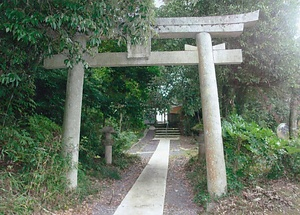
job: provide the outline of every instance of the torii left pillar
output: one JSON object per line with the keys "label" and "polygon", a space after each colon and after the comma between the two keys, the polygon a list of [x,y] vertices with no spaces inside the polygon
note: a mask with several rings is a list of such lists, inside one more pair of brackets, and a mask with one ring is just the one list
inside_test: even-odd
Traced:
{"label": "torii left pillar", "polygon": [[[78,62],[74,61],[74,65],[68,72],[68,77],[66,91],[66,96],[64,113],[63,126],[63,150],[64,156],[68,158],[70,163],[68,171],[66,173],[66,177],[68,181],[68,189],[71,190],[75,189],[77,186],[78,164],[79,149],[80,133],[81,117],[82,99],[83,90],[84,74],[84,66],[82,62]],[[76,35],[74,39],[75,42],[78,42],[81,54],[82,50],[86,48],[86,37],[83,35]]]}

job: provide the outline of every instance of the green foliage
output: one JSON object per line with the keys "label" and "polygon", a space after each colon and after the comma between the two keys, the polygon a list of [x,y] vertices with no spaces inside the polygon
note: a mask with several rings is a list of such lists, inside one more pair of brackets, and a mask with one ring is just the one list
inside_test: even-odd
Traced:
{"label": "green foliage", "polygon": [[280,141],[270,129],[262,128],[253,122],[251,123],[246,122],[243,118],[237,115],[232,115],[228,121],[224,121],[222,125],[226,161],[228,170],[238,177],[232,179],[251,182],[251,179],[255,179],[267,173],[277,161],[277,154],[284,153]]}
{"label": "green foliage", "polygon": [[199,81],[198,72],[197,67],[191,66],[170,66],[166,67],[160,67],[160,75],[154,78],[151,84],[149,102],[150,105],[155,108],[159,111],[169,110],[172,105],[182,105],[182,112],[181,114],[185,116],[186,121],[184,123],[185,134],[189,134],[192,126],[197,123],[190,121],[196,121],[192,119],[195,115],[195,112],[198,112],[201,108]]}
{"label": "green foliage", "polygon": [[65,103],[67,76],[67,70],[51,70],[51,71],[40,69],[35,72],[34,77],[35,91],[34,100],[36,104],[35,112],[40,115],[45,116],[52,120],[57,124],[62,125],[64,105]]}
{"label": "green foliage", "polygon": [[[25,117],[31,113],[35,108],[36,104],[32,97],[33,97],[35,91],[35,87],[33,82],[33,78],[23,73],[20,78],[17,73],[13,75],[14,77],[8,78],[9,83],[4,82],[0,84],[0,101],[1,99],[0,108],[0,122],[3,126],[7,124],[11,124],[15,122],[16,119],[20,118]],[[7,74],[1,74],[0,70],[0,80],[6,80],[7,77],[10,77],[11,73]]]}
{"label": "green foliage", "polygon": [[251,123],[247,122],[241,117],[237,115],[232,115],[230,118],[222,123],[224,144],[228,178],[228,188],[234,190],[242,188],[242,186],[256,181],[265,177],[274,178],[282,177],[284,175],[293,177],[299,174],[299,140],[290,141],[279,139],[276,136],[270,129],[260,127],[254,122]]}
{"label": "green foliage", "polygon": [[[277,92],[271,89],[266,92],[264,90],[254,89],[249,89],[244,93],[247,97],[247,101],[245,101],[241,104],[239,106],[242,111],[242,116],[248,121],[254,121],[258,123],[262,127],[272,128],[276,128],[280,122],[288,122],[289,106],[287,102],[285,102],[288,94],[288,91]],[[260,99],[263,98],[264,102]]]}
{"label": "green foliage", "polygon": [[[237,38],[233,38],[223,39],[213,38],[213,44],[216,44],[225,42],[228,48],[241,48],[243,51],[243,64],[216,67],[216,71],[222,115],[224,117],[234,113],[238,113],[247,119],[257,121],[261,126],[272,128],[277,124],[283,122],[287,122],[288,110],[288,102],[290,95],[290,87],[295,85],[300,76],[299,69],[299,38],[296,41],[298,28],[299,18],[298,14],[300,5],[298,0],[290,0],[286,1],[276,0],[256,0],[250,1],[232,0],[228,1],[206,0],[171,0],[157,10],[157,15],[162,17],[209,16],[214,16],[245,13],[257,10],[260,10],[259,20],[255,25],[245,29],[242,35]],[[171,99],[179,99],[185,107],[183,108],[189,117],[201,107],[201,102],[196,100],[199,89],[198,78],[195,76],[197,72],[195,69],[189,73],[182,73],[182,78],[179,80],[187,80],[192,76],[188,75],[193,73],[194,77],[180,86]],[[156,47],[160,50],[171,50],[183,49],[183,43],[194,45],[195,41],[181,40],[165,40],[162,42],[157,42]],[[167,78],[179,73],[183,70],[180,66],[175,68],[169,68]],[[176,88],[178,79],[174,78],[172,82],[162,83],[164,87],[168,86],[168,89]]]}
{"label": "green foliage", "polygon": [[[151,81],[157,74],[159,70],[148,67],[145,68],[141,67],[137,67],[135,68],[119,68],[115,69],[109,68],[103,68],[87,70],[85,76],[83,106],[84,118],[88,116],[90,113],[97,117],[97,121],[101,120],[103,126],[112,117],[117,123],[114,127],[122,131],[129,129],[139,129],[143,126],[144,110],[147,109],[147,101],[149,94],[148,86]],[[91,121],[92,123],[95,118]]]}
{"label": "green foliage", "polygon": [[193,183],[195,194],[194,201],[199,204],[202,205],[206,205],[206,203],[210,201],[210,197],[208,193],[207,186],[207,179],[206,164],[204,160],[199,160],[197,156],[191,158],[187,164],[186,163],[187,176],[191,182],[192,185]]}
{"label": "green foliage", "polygon": [[11,73],[7,74],[2,74],[0,77],[1,78],[0,83],[5,85],[9,85],[10,83],[14,88],[14,86],[16,87],[18,86],[20,81],[21,81],[20,77],[17,74]]}
{"label": "green foliage", "polygon": [[121,132],[116,135],[115,142],[113,146],[113,153],[118,156],[119,155],[123,153],[127,150],[135,143],[138,141],[137,135],[133,132]]}
{"label": "green foliage", "polygon": [[[127,167],[131,163],[131,157],[127,157],[125,153],[132,145],[138,141],[138,132],[126,131],[120,132],[118,129],[118,124],[114,118],[110,118],[110,119],[106,121],[106,125],[114,127],[116,132],[113,136],[113,167],[106,166],[105,159],[105,147],[103,143],[103,133],[101,132],[102,126],[97,119],[96,115],[89,115],[92,117],[90,119],[86,119],[82,131],[88,136],[82,136],[80,144],[80,155],[79,159],[84,169],[91,171],[94,176],[106,178],[107,177],[115,179],[120,179],[119,169],[123,169]],[[94,114],[100,113],[95,111]]]}
{"label": "green foliage", "polygon": [[[37,1],[30,1],[5,1],[0,4],[1,11],[5,11],[5,13],[1,14],[4,22],[1,27],[4,32],[12,34],[13,38],[17,41],[22,41],[31,44],[36,44],[46,37],[54,39],[50,44],[57,44],[61,50],[66,47],[74,45],[70,39],[78,32],[86,34],[90,34],[91,38],[90,43],[91,46],[99,45],[101,41],[101,36],[118,38],[123,41],[128,35],[132,35],[132,41],[137,42],[144,39],[150,32],[150,24],[152,21],[153,11],[152,13],[153,4],[150,0],[144,1],[127,1],[129,2],[106,1],[100,0],[88,2],[82,0],[70,1]],[[49,46],[50,50],[54,47]]]}
{"label": "green foliage", "polygon": [[[55,203],[65,191],[66,181],[63,174],[66,170],[66,161],[62,158],[61,151],[61,147],[60,128],[54,123],[45,117],[37,116],[33,116],[29,118],[28,126],[28,130],[18,127],[1,127],[0,131],[1,169],[0,168],[1,186],[2,198],[8,200],[1,203],[7,202],[0,206],[0,209],[8,213],[22,211],[26,214],[44,206]],[[15,201],[21,204],[11,204]]]}
{"label": "green foliage", "polygon": [[287,144],[285,145],[285,149],[287,153],[280,157],[280,163],[276,166],[272,167],[274,171],[268,176],[271,177],[276,177],[280,176],[285,175],[294,180],[298,180],[299,182],[300,174],[300,140],[299,138],[297,139],[289,140]]}
{"label": "green foliage", "polygon": [[[138,43],[146,39],[151,31],[150,24],[153,20],[153,13],[152,12],[153,4],[150,0],[144,1],[133,1],[125,2],[99,0],[90,2],[80,0],[72,1],[31,1],[33,0],[25,1],[4,1],[0,3],[0,10],[4,12],[0,14],[1,21],[0,26],[0,97],[1,101],[0,108],[1,124],[10,123],[14,123],[16,119],[30,115],[35,109],[34,93],[37,92],[38,107],[37,112],[45,115],[52,119],[57,123],[61,123],[62,115],[56,116],[55,113],[62,114],[63,98],[65,87],[53,80],[54,75],[45,74],[44,70],[38,69],[44,57],[50,55],[60,52],[65,49],[68,49],[69,62],[74,60],[82,60],[79,51],[80,47],[74,40],[74,36],[78,33],[89,34],[88,48],[100,45],[102,37],[116,39],[123,43],[131,36],[132,43]],[[39,89],[35,90],[36,84]]]}
{"label": "green foliage", "polygon": [[65,171],[67,171],[67,163],[69,162],[62,157],[61,148],[61,131],[60,127],[46,117],[36,115],[29,118],[27,125],[20,127],[0,127],[0,214],[21,214],[44,213],[48,208],[55,209],[65,208],[68,206],[82,200],[85,196],[95,194],[98,190],[92,183],[82,165],[79,165],[78,176],[78,190],[69,193],[66,189]]}
{"label": "green foliage", "polygon": [[[280,177],[288,177],[292,180],[299,180],[300,172],[300,144],[299,139],[291,140],[286,140],[278,139],[274,133],[270,129],[261,127],[257,124],[253,122],[250,123],[246,121],[240,116],[236,115],[232,115],[228,119],[223,121],[222,125],[227,178],[228,195],[239,192],[245,187],[251,187],[262,180],[279,178]],[[195,199],[196,202],[202,205],[206,205],[207,202],[211,201],[207,189],[207,181],[205,160],[199,160],[198,157],[192,157],[186,167],[187,168],[188,176],[194,186],[195,192],[196,192]]]}
{"label": "green foliage", "polygon": [[[115,46],[124,44],[129,38],[133,44],[147,40],[151,30],[150,23],[153,23],[152,1],[105,1],[101,0],[93,1],[74,0],[35,1],[29,0],[11,1],[5,0],[0,3],[1,18],[0,29],[0,153],[0,213],[10,214],[11,213],[24,214],[40,213],[40,209],[49,205],[60,207],[65,207],[63,199],[74,198],[90,193],[87,174],[90,169],[99,165],[108,177],[119,178],[118,166],[123,169],[128,165],[127,160],[121,153],[136,138],[134,134],[121,133],[116,137],[117,145],[116,151],[121,155],[116,158],[116,169],[105,168],[104,162],[104,148],[101,143],[101,134],[100,130],[111,117],[117,123],[116,127],[123,131],[141,126],[146,101],[148,84],[156,70],[143,68],[123,69],[88,69],[85,74],[85,79],[82,120],[82,131],[80,155],[79,180],[77,192],[66,195],[65,190],[66,181],[63,176],[66,169],[66,161],[61,156],[61,130],[55,123],[62,125],[67,70],[46,71],[40,68],[42,62],[45,57],[68,49],[69,67],[76,61],[83,60],[79,51],[81,47],[73,38],[78,34],[89,35],[87,49],[100,45],[102,38],[115,38],[115,43],[101,49],[108,51],[125,48]],[[39,116],[33,116],[36,112]]]}

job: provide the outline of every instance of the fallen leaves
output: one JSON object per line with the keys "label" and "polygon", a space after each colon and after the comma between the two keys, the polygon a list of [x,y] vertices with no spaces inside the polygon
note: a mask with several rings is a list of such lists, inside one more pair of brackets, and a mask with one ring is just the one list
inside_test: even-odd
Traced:
{"label": "fallen leaves", "polygon": [[252,188],[245,189],[240,196],[231,196],[218,201],[215,205],[215,210],[216,214],[255,214],[293,214],[299,214],[300,208],[300,195],[299,191],[300,184],[288,182],[284,180],[279,180],[277,181],[272,181],[269,185],[259,186]]}

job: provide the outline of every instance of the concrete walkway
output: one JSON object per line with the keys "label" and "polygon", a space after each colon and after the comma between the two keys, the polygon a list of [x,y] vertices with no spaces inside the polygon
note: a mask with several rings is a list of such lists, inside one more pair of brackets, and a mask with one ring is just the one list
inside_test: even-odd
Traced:
{"label": "concrete walkway", "polygon": [[168,168],[169,157],[170,139],[161,139],[158,145],[156,150],[145,168],[131,189],[125,197],[119,206],[114,214],[115,215],[162,215],[164,206],[166,183]]}

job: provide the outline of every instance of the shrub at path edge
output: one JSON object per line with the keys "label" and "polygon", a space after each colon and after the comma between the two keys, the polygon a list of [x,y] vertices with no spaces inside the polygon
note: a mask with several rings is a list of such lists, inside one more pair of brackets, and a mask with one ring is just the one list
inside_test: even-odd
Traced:
{"label": "shrub at path edge", "polygon": [[[266,179],[276,179],[284,176],[294,180],[299,179],[300,173],[300,148],[299,139],[293,140],[284,140],[278,139],[274,132],[270,129],[266,128],[262,128],[257,124],[253,122],[250,123],[245,121],[241,116],[236,115],[232,115],[227,120],[222,122],[224,149],[226,164],[228,187],[228,194],[235,193],[241,191],[245,186],[250,187]],[[207,191],[206,170],[205,162],[200,163],[196,157],[192,157],[187,166],[188,175],[195,187],[196,194],[195,197],[195,201],[203,205],[211,200],[210,199]]]}

